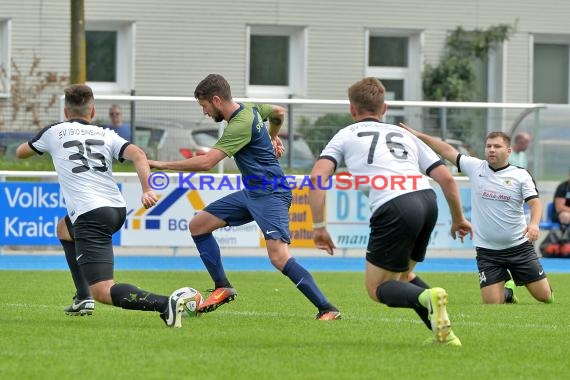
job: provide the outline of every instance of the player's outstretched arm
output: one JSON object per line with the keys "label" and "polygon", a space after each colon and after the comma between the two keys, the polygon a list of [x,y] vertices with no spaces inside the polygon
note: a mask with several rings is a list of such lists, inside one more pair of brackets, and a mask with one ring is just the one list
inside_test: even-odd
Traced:
{"label": "player's outstretched arm", "polygon": [[459,191],[456,183],[453,177],[449,171],[444,165],[440,165],[432,170],[429,174],[440,186],[443,192],[449,207],[452,219],[451,234],[454,240],[458,235],[462,242],[464,237],[469,234],[472,239],[473,232],[471,224],[465,219],[459,195]]}
{"label": "player's outstretched arm", "polygon": [[158,198],[149,184],[150,168],[147,163],[146,155],[142,149],[133,144],[129,144],[123,153],[123,158],[127,159],[133,162],[141,185],[143,194],[142,193],[141,201],[145,208],[149,208],[153,206],[158,202]]}
{"label": "player's outstretched arm", "polygon": [[456,165],[456,161],[459,153],[454,147],[447,143],[441,140],[439,140],[431,136],[413,129],[405,124],[401,123],[398,125],[413,134],[421,140],[438,154],[450,162],[454,165]]}
{"label": "player's outstretched arm", "polygon": [[227,156],[223,151],[213,148],[208,151],[205,155],[195,156],[184,160],[174,161],[164,161],[148,160],[148,164],[150,168],[162,170],[171,170],[191,172],[204,171],[209,171],[222,160]]}
{"label": "player's outstretched arm", "polygon": [[28,158],[34,156],[36,153],[30,146],[28,142],[27,142],[20,144],[16,150],[16,157],[22,159]]}

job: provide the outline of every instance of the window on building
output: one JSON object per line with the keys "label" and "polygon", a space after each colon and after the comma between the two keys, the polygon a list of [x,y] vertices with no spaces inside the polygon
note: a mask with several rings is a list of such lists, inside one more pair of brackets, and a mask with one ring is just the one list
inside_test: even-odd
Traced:
{"label": "window on building", "polygon": [[[372,29],[365,32],[366,45],[366,58],[365,75],[380,78],[386,89],[386,100],[422,100],[421,83],[420,48],[420,35],[418,31],[400,30],[382,30]],[[393,107],[389,107],[384,121],[393,124],[406,120],[413,124],[413,116],[410,109],[408,115],[404,107]]]}
{"label": "window on building", "polygon": [[[400,79],[380,79],[385,88],[385,100],[389,101],[392,100],[404,100],[404,80]],[[389,107],[390,113],[386,115],[385,122],[396,125],[401,122],[405,122],[404,111],[403,107]]]}
{"label": "window on building", "polygon": [[129,93],[134,87],[134,40],[135,28],[133,23],[125,22],[88,21],[85,28],[86,40],[86,55],[87,81],[94,91],[100,93]]}
{"label": "window on building", "polygon": [[11,20],[7,19],[0,19],[0,97],[8,97],[11,89]]}
{"label": "window on building", "polygon": [[[503,64],[504,44],[499,44],[490,48],[486,57],[478,58],[474,58],[471,62],[475,77],[473,88],[474,93],[471,101],[480,102],[503,102]],[[473,109],[460,111],[462,114],[454,117],[464,121],[458,121],[458,124],[463,124],[463,128],[478,128],[486,125],[486,129],[481,129],[478,135],[474,134],[481,140],[473,142],[473,146],[477,146],[483,138],[488,132],[499,130],[503,130],[506,126],[502,124],[505,118],[501,116],[504,110],[488,108],[490,109]],[[466,133],[462,131],[461,134]]]}
{"label": "window on building", "polygon": [[376,36],[372,35],[369,39],[369,61],[368,65],[372,67],[393,67],[408,68],[408,60],[409,48],[408,50],[409,37],[394,37]]}
{"label": "window on building", "polygon": [[249,85],[289,86],[289,55],[290,36],[272,36],[254,35],[250,37],[251,45],[250,50]]}
{"label": "window on building", "polygon": [[557,43],[535,42],[533,48],[533,89],[532,96],[533,102],[542,103],[569,104],[569,42],[565,43]]}
{"label": "window on building", "polygon": [[306,31],[304,27],[284,26],[257,26],[253,25],[248,27],[248,42],[247,57],[248,61],[246,94],[250,97],[285,97],[292,96],[301,97],[305,96],[306,61]]}
{"label": "window on building", "polygon": [[87,81],[92,82],[117,82],[117,31],[86,31],[86,71]]}

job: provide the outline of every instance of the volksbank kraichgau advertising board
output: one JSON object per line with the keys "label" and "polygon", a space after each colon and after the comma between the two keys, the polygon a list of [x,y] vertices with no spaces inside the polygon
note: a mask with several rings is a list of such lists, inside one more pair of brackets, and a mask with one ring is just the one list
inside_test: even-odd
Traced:
{"label": "volksbank kraichgau advertising board", "polygon": [[58,183],[33,183],[17,182],[15,183],[0,183],[1,211],[0,210],[3,245],[59,245],[56,232],[58,220],[66,214],[65,202]]}
{"label": "volksbank kraichgau advertising board", "polygon": [[[64,197],[60,189],[60,185],[56,183],[8,182],[0,184],[0,227],[2,231],[0,235],[0,245],[60,245],[57,236],[57,226],[59,219],[64,217],[67,213]],[[120,241],[120,232],[113,235],[113,244],[118,245]]]}

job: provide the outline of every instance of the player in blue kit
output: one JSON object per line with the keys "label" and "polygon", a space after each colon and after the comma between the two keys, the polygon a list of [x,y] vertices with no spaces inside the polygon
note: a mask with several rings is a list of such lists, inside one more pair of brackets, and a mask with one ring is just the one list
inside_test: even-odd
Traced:
{"label": "player in blue kit", "polygon": [[[193,157],[185,160],[168,162],[160,161],[149,161],[151,168],[194,172],[209,170],[226,157],[234,157],[243,179],[244,189],[226,196],[212,203],[193,217],[189,225],[190,232],[204,264],[214,282],[215,289],[200,308],[199,312],[210,312],[235,298],[237,293],[227,278],[222,264],[219,246],[212,234],[214,230],[227,226],[236,226],[255,221],[265,237],[268,255],[273,266],[287,276],[318,310],[316,320],[331,320],[340,319],[340,313],[321,292],[310,273],[299,264],[291,255],[288,248],[290,241],[289,214],[292,198],[292,192],[277,159],[283,152],[283,144],[277,135],[284,119],[284,108],[268,104],[243,104],[235,102],[232,97],[229,83],[221,75],[210,74],[197,85],[194,94],[205,114],[217,122],[228,121],[221,137],[207,154]],[[264,124],[267,119],[270,125]]]}

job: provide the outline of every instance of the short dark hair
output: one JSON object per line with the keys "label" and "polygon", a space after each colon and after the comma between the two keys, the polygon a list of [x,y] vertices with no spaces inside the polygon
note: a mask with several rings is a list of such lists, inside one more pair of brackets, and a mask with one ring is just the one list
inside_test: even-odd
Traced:
{"label": "short dark hair", "polygon": [[526,132],[520,132],[515,135],[514,142],[517,143],[524,139],[530,139],[530,135]]}
{"label": "short dark hair", "polygon": [[194,97],[199,100],[203,99],[209,101],[216,95],[224,100],[231,100],[232,98],[230,86],[226,79],[222,76],[218,74],[210,74],[200,82],[197,86],[194,92]]}
{"label": "short dark hair", "polygon": [[121,105],[116,104],[112,104],[109,108],[109,112],[114,109],[118,110],[118,111],[122,112],[122,110],[120,106]]}
{"label": "short dark hair", "polygon": [[485,141],[489,140],[488,139],[500,137],[506,142],[507,146],[510,146],[511,142],[511,140],[509,136],[506,133],[498,131],[494,131],[496,132],[490,132],[487,136]]}
{"label": "short dark hair", "polygon": [[84,84],[73,84],[64,89],[65,97],[65,106],[72,114],[80,116],[88,116],[91,110],[94,105],[94,98],[93,93],[90,87]]}
{"label": "short dark hair", "polygon": [[376,77],[367,77],[355,83],[349,88],[348,93],[349,101],[356,109],[358,113],[372,112],[373,113],[379,113],[383,110],[383,106],[385,99],[385,88],[381,82]]}

